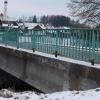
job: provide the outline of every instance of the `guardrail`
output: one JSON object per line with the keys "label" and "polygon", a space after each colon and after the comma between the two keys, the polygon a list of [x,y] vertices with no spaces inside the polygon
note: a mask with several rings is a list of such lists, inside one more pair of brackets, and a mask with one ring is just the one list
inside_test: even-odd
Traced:
{"label": "guardrail", "polygon": [[2,44],[18,47],[16,48],[32,49],[34,51],[38,51],[51,54],[55,54],[56,58],[58,55],[67,57],[84,61],[91,61],[100,62],[100,29],[53,29],[35,30],[25,30],[13,29],[9,29],[7,30],[0,30],[0,43]]}

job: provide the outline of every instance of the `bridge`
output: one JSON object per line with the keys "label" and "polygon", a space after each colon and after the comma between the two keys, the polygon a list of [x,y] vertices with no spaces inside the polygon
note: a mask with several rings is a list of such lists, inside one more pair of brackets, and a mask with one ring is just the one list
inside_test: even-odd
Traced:
{"label": "bridge", "polygon": [[[73,90],[73,89],[77,90],[81,89],[83,90],[93,88],[95,88],[99,86],[100,82],[99,76],[100,76],[99,68],[100,58],[100,30],[98,29],[54,29],[34,30],[27,30],[13,29],[9,29],[7,30],[0,30],[0,68],[7,72],[37,88],[45,92],[51,92],[65,90]],[[91,83],[92,81],[92,84],[88,84]]]}

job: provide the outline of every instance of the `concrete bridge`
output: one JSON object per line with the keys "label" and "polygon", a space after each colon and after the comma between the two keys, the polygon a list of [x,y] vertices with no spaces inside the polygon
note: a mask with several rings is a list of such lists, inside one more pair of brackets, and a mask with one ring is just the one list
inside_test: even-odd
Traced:
{"label": "concrete bridge", "polygon": [[4,45],[0,46],[0,68],[5,71],[29,84],[46,93],[49,93],[57,91],[68,90],[85,90],[98,87],[100,86],[100,66],[99,64],[91,65],[91,63],[82,61],[75,60],[63,57],[59,57],[59,55],[57,58],[53,55],[37,52],[38,51],[34,52],[31,50],[19,49],[8,46],[2,46]]}
{"label": "concrete bridge", "polygon": [[18,30],[12,29],[8,29],[10,30],[0,30],[0,44],[4,44],[0,46],[0,68],[5,71],[31,85],[42,91],[47,93],[52,92],[66,90],[84,90],[94,88],[100,86],[100,63],[99,65],[100,59],[100,45],[99,47],[100,41],[99,35],[100,30],[94,29],[72,29],[68,30],[62,29],[58,29],[38,30],[32,31],[34,30],[22,30],[16,29]]}

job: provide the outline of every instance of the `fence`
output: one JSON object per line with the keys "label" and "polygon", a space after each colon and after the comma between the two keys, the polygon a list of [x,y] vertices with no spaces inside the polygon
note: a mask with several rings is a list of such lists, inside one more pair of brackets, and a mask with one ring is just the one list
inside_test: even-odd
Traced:
{"label": "fence", "polygon": [[25,30],[13,29],[9,29],[7,30],[0,30],[0,43],[3,44],[18,47],[16,48],[32,49],[34,51],[38,51],[46,53],[58,55],[67,57],[80,60],[86,61],[90,61],[92,60],[96,62],[100,62],[100,29],[53,29],[35,30]]}

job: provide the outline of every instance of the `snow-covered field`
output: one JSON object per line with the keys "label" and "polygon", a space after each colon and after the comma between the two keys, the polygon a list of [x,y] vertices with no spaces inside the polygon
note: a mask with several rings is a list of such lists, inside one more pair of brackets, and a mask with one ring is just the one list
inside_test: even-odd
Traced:
{"label": "snow-covered field", "polygon": [[60,92],[49,94],[38,94],[34,92],[29,91],[16,93],[15,92],[11,92],[7,90],[1,90],[0,93],[0,100],[100,100],[100,88],[95,89],[86,91],[66,91]]}

